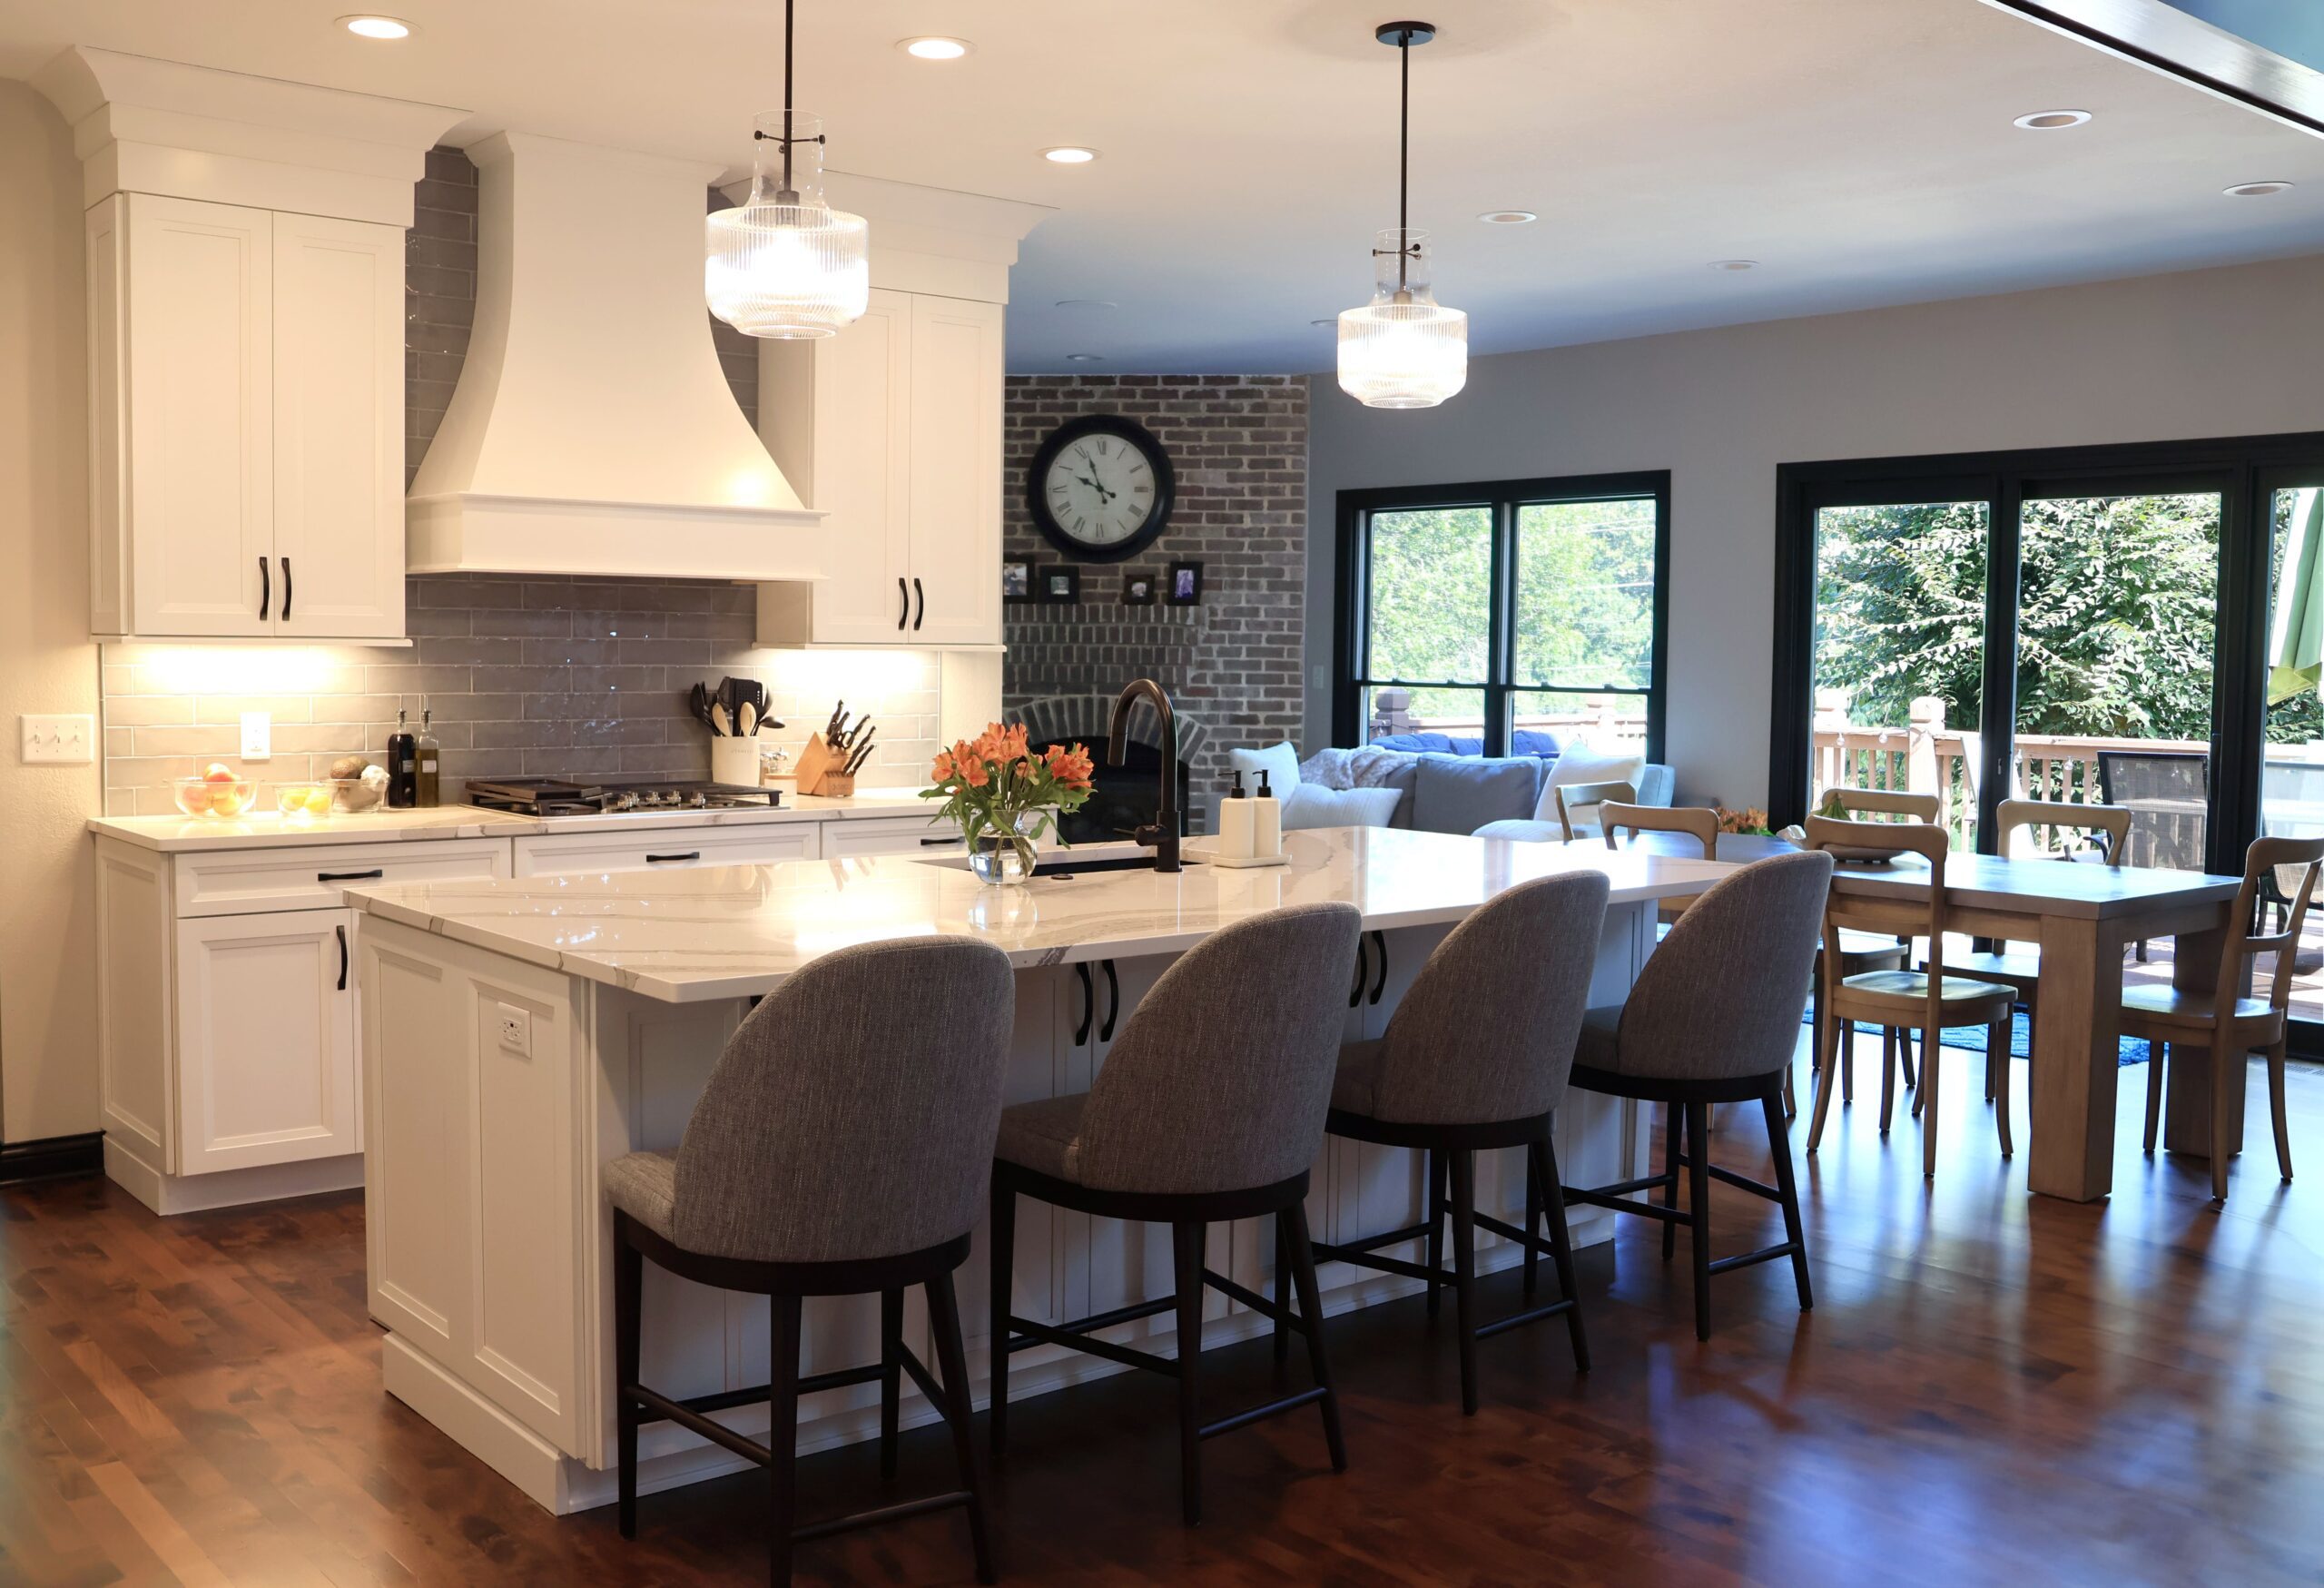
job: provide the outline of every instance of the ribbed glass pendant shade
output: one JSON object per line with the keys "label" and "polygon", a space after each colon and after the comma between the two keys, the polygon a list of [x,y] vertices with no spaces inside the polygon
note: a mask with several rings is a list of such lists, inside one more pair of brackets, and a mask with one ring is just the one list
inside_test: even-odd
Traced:
{"label": "ribbed glass pendant shade", "polygon": [[794,113],[790,118],[790,188],[783,188],[783,113],[776,112],[757,118],[758,153],[751,194],[746,203],[707,216],[705,291],[710,311],[751,337],[805,340],[831,336],[862,316],[869,303],[868,224],[862,217],[832,209],[823,198],[821,119]]}
{"label": "ribbed glass pendant shade", "polygon": [[1339,387],[1368,407],[1413,409],[1436,406],[1463,389],[1466,378],[1468,317],[1463,311],[1438,305],[1433,299],[1426,232],[1392,228],[1378,232],[1374,252],[1377,280],[1372,301],[1338,316],[1337,375]]}

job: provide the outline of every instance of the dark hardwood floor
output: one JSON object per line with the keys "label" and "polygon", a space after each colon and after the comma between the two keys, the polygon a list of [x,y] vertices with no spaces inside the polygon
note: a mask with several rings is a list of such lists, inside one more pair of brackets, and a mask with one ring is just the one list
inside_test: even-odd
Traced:
{"label": "dark hardwood floor", "polygon": [[[1345,1400],[1351,1472],[1331,1475],[1314,1416],[1282,1418],[1208,1444],[1207,1522],[1192,1533],[1178,1525],[1170,1386],[1142,1374],[1020,1404],[996,1500],[1003,1581],[1018,1583],[2324,1583],[2324,1070],[2294,1067],[2293,1137],[2319,1179],[2279,1184],[2256,1069],[2252,1138],[2223,1213],[2211,1208],[2201,1165],[2140,1156],[2141,1070],[2122,1071],[2115,1197],[2102,1208],[2030,1200],[2021,1167],[2000,1160],[1970,1056],[1949,1051],[1940,1177],[1924,1187],[1917,1124],[1876,1135],[1877,1071],[1803,1176],[1818,1307],[1803,1317],[1782,1264],[1717,1280],[1713,1341],[1694,1342],[1683,1261],[1666,1267],[1646,1220],[1581,1259],[1595,1371],[1575,1376],[1562,1327],[1533,1327],[1482,1346],[1484,1409],[1462,1420],[1450,1323],[1431,1333],[1416,1298],[1335,1321],[1331,1342]],[[610,1509],[556,1521],[381,1393],[379,1334],[362,1310],[362,1208],[352,1194],[162,1221],[102,1181],[15,1188],[0,1201],[0,1583],[748,1583],[763,1576],[758,1483],[734,1478],[645,1500],[640,1542],[619,1540]],[[937,1583],[971,1581],[958,1513],[803,1547],[802,1582]],[[802,1514],[856,1507],[877,1489],[876,1462],[861,1447],[807,1464]],[[1775,1239],[1773,1208],[1720,1188],[1719,1250]],[[950,1484],[949,1453],[934,1428],[907,1438],[902,1488]],[[1223,1376],[1256,1391],[1268,1372],[1263,1343],[1215,1355]],[[1754,1171],[1756,1110],[1717,1133],[1719,1159]]]}

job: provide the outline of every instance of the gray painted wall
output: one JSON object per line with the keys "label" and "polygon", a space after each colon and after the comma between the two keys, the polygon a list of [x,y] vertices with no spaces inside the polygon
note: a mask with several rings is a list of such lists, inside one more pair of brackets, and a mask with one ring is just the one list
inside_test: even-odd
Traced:
{"label": "gray painted wall", "polygon": [[2324,259],[2308,259],[1501,356],[1473,361],[1466,391],[1435,410],[1395,413],[1364,409],[1319,375],[1311,405],[1307,749],[1327,744],[1331,672],[1335,493],[1370,487],[1668,468],[1674,477],[1668,749],[1685,800],[1761,801],[1767,777],[1776,468],[1780,462],[2324,429]]}

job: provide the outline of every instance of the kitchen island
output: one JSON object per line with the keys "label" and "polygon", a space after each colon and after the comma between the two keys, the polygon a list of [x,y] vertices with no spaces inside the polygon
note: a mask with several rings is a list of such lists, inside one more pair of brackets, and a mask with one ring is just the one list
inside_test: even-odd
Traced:
{"label": "kitchen island", "polygon": [[[1350,1037],[1378,1034],[1434,943],[1477,906],[1517,882],[1590,867],[1610,876],[1612,902],[1599,942],[1541,946],[1594,957],[1593,1003],[1619,1001],[1654,946],[1655,900],[1695,893],[1731,867],[1700,860],[1381,829],[1326,829],[1286,834],[1289,864],[1273,868],[1091,871],[990,889],[951,860],[894,855],[645,873],[476,879],[348,891],[365,921],[359,952],[370,1311],[385,1327],[385,1386],[546,1507],[566,1514],[613,1497],[612,1276],[601,1166],[629,1150],[674,1149],[724,1041],[757,998],[820,954],[851,944],[938,934],[975,934],[1005,949],[1019,971],[1007,1101],[1086,1090],[1128,1011],[1177,954],[1224,925],[1282,905],[1338,899],[1362,910],[1365,935],[1346,1011]],[[1170,1290],[1170,1231],[1025,1205],[1017,1228],[1016,1307],[1020,1316],[1063,1319],[1111,1309]],[[765,1300],[704,1289],[648,1269],[645,1379],[683,1397],[767,1382]],[[1408,1149],[1329,1141],[1313,1174],[1308,1218],[1323,1239],[1343,1241],[1422,1218],[1422,1160]],[[1557,1118],[1557,1154],[1571,1182],[1604,1183],[1647,1172],[1646,1118],[1636,1104],[1575,1093]],[[802,1367],[813,1374],[877,1357],[877,1297],[869,1296],[809,1303]],[[665,1424],[642,1435],[641,1488],[667,1488],[737,1469],[739,1458]],[[876,1385],[806,1396],[798,1417],[802,1450],[873,1436]],[[1120,1369],[1094,1357],[1034,1348],[1013,1357],[1012,1396],[1030,1396]],[[1256,1289],[1266,1287],[1273,1248],[1256,1221],[1210,1230],[1210,1264]],[[1320,1274],[1327,1313],[1407,1294],[1415,1282],[1328,1264]],[[985,1401],[987,1301],[980,1248],[960,1274],[974,1397]],[[1522,1218],[1521,1153],[1479,1155],[1479,1208]],[[1208,1339],[1258,1333],[1264,1318],[1213,1296]],[[1111,1337],[1167,1351],[1174,1326],[1167,1314],[1120,1326]],[[1608,1212],[1575,1210],[1576,1242],[1607,1239]],[[765,1406],[728,1413],[737,1429],[763,1437]],[[1506,1245],[1479,1248],[1487,1271],[1517,1260]],[[906,1422],[931,1420],[934,1408],[907,1396]],[[917,1350],[925,1324],[916,1310],[906,1320]]]}

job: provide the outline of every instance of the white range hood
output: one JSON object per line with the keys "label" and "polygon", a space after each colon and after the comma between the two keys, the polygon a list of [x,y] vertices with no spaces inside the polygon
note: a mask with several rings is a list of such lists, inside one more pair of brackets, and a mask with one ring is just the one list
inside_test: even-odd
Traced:
{"label": "white range hood", "polygon": [[408,497],[408,563],[413,572],[482,571],[790,581],[823,577],[815,511],[805,508],[734,401],[714,353],[703,295],[706,192],[719,167],[507,132],[468,150],[480,170],[478,273],[475,329],[458,387]]}

